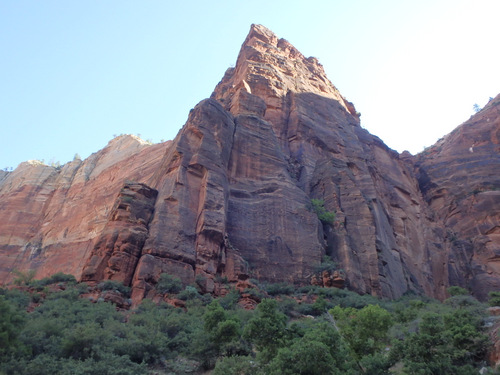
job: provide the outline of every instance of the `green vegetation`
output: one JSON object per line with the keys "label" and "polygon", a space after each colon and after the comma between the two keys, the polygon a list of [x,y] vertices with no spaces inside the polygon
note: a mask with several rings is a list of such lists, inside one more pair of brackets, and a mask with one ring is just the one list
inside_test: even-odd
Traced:
{"label": "green vegetation", "polygon": [[12,282],[16,285],[29,285],[34,279],[35,274],[36,272],[35,270],[31,270],[23,272],[23,271],[14,270],[13,272],[16,276],[16,278]]}
{"label": "green vegetation", "polygon": [[[442,303],[423,297],[409,295],[395,301],[379,300],[371,296],[362,296],[346,290],[308,286],[299,287],[283,283],[262,285],[257,289],[248,289],[243,293],[257,296],[261,302],[254,311],[243,310],[238,304],[239,292],[233,288],[223,297],[215,299],[208,294],[204,295],[194,286],[183,287],[177,278],[162,274],[156,287],[157,293],[172,294],[185,301],[185,308],[175,308],[164,303],[155,304],[149,299],[129,311],[119,311],[112,303],[82,297],[89,290],[85,284],[77,284],[71,275],[57,274],[43,280],[23,279],[21,283],[29,288],[0,289],[0,374],[36,375],[41,374],[199,374],[211,369],[213,374],[282,375],[368,374],[372,375],[449,374],[477,374],[484,365],[489,344],[484,327],[486,305],[480,303],[459,286],[448,289],[451,297]],[[107,281],[97,285],[96,290],[114,290],[126,297],[130,289],[115,281]],[[490,303],[500,296],[492,293]]]}
{"label": "green vegetation", "polygon": [[108,291],[106,290],[115,291],[125,296],[129,296],[130,294],[130,287],[123,285],[123,283],[117,281],[111,280],[105,280],[97,285],[97,288],[102,291]]}
{"label": "green vegetation", "polygon": [[158,292],[163,294],[170,293],[175,293],[173,294],[180,292],[182,289],[182,284],[180,279],[172,276],[166,273],[162,273],[158,282],[155,287]]}
{"label": "green vegetation", "polygon": [[496,291],[494,292],[489,292],[489,297],[490,297],[488,302],[490,306],[500,306],[500,292],[496,292]]}
{"label": "green vegetation", "polygon": [[334,261],[332,260],[330,256],[326,255],[324,256],[323,256],[320,264],[314,268],[314,272],[317,273],[321,273],[324,271],[330,271],[328,272],[336,271],[343,272],[342,270],[338,269],[338,264]]}
{"label": "green vegetation", "polygon": [[312,211],[316,213],[320,221],[324,224],[333,224],[335,220],[335,212],[331,212],[327,210],[324,206],[325,202],[323,200],[317,199],[311,199],[311,205]]}

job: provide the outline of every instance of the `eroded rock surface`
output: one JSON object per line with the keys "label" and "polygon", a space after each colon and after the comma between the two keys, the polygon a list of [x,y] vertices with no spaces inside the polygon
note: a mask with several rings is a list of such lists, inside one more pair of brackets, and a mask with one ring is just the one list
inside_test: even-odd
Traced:
{"label": "eroded rock surface", "polygon": [[[499,122],[498,97],[477,115],[421,156],[396,153],[360,126],[360,119],[353,105],[340,95],[315,58],[306,58],[289,43],[262,26],[253,24],[233,68],[229,68],[209,99],[202,101],[191,111],[184,127],[172,142],[149,146],[132,137],[120,137],[83,162],[75,160],[59,170],[36,163],[23,164],[12,173],[0,173],[0,282],[10,281],[12,269],[36,269],[39,278],[62,270],[92,283],[109,278],[132,286],[132,301],[136,303],[146,296],[157,298],[155,286],[164,272],[180,277],[184,284],[196,284],[205,292],[222,293],[221,279],[238,286],[252,278],[270,282],[288,282],[346,288],[383,297],[396,298],[411,290],[444,299],[448,285],[464,285],[483,298],[486,290],[500,287],[498,263]],[[334,223],[322,222],[311,207],[311,198],[323,201],[326,210],[337,214]],[[325,259],[339,268],[316,275]]]}
{"label": "eroded rock surface", "polygon": [[445,245],[450,255],[450,260],[447,264],[450,283],[471,289],[478,298],[485,299],[489,291],[500,289],[500,95],[488,102],[485,108],[458,127],[416,158],[416,163],[420,186],[428,204],[435,216],[435,220],[441,223],[444,228]]}
{"label": "eroded rock surface", "polygon": [[84,161],[75,160],[58,169],[35,162],[23,163],[0,182],[0,283],[8,283],[13,277],[12,270],[25,271],[31,269],[37,270],[36,277],[41,278],[60,272],[69,273],[80,279],[83,268],[91,255],[95,243],[100,237],[109,220],[109,216],[120,190],[127,179],[145,182],[153,174],[165,150],[169,148],[171,142],[155,145],[149,145],[134,136],[121,136],[114,139],[102,150],[92,155]]}
{"label": "eroded rock surface", "polygon": [[96,282],[109,279],[119,281],[126,285],[130,285],[138,261],[149,233],[148,229],[150,221],[153,215],[153,210],[158,192],[144,184],[128,181],[121,190],[116,201],[109,218],[83,270],[81,280],[88,282]]}

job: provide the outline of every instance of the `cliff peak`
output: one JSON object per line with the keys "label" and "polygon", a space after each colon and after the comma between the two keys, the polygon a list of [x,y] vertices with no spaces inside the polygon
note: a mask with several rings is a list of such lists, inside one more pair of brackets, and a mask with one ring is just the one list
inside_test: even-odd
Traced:
{"label": "cliff peak", "polygon": [[[240,50],[235,67],[227,70],[223,78],[214,91],[211,97],[216,99],[234,114],[238,114],[241,108],[238,104],[241,91],[254,95],[264,100],[266,107],[265,112],[281,110],[284,105],[283,101],[289,92],[300,93],[311,93],[336,100],[352,115],[356,114],[354,106],[345,99],[327,77],[323,67],[316,58],[312,57],[307,58],[285,39],[279,38],[272,31],[261,25],[253,24]],[[266,116],[266,120],[272,120],[273,116]]]}

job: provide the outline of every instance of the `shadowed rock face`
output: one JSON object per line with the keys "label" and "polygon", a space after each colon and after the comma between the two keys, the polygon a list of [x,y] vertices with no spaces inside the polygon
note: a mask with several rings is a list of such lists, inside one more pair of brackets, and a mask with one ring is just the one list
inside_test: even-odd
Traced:
{"label": "shadowed rock face", "polygon": [[[260,25],[252,25],[234,68],[229,68],[209,99],[202,101],[190,112],[188,120],[173,142],[149,146],[130,136],[113,140],[106,148],[82,162],[76,160],[59,170],[38,164],[23,164],[11,173],[0,173],[0,282],[10,281],[12,269],[36,269],[38,278],[60,271],[71,273],[85,281],[117,280],[132,286],[133,302],[154,294],[154,287],[163,272],[179,276],[185,284],[196,283],[207,292],[220,293],[219,276],[240,284],[250,277],[268,281],[344,286],[360,292],[394,299],[411,290],[444,299],[449,284],[467,286],[480,296],[478,289],[497,286],[499,271],[494,267],[498,242],[498,122],[500,118],[494,102],[470,121],[488,125],[476,135],[478,125],[462,126],[427,153],[416,157],[391,151],[381,140],[362,129],[354,106],[342,97],[315,58],[306,58],[290,44]],[[311,199],[323,199],[326,210],[337,212],[334,223],[322,223],[311,208]],[[317,271],[326,257],[338,264],[338,269],[322,274]],[[475,137],[472,153],[467,142],[461,142],[469,133]],[[456,176],[469,167],[467,186]],[[457,151],[455,144],[463,145],[467,158]]]}

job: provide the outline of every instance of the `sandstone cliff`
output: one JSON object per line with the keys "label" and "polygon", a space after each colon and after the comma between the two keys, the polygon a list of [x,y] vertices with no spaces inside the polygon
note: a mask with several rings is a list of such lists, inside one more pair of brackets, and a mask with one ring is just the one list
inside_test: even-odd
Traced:
{"label": "sandstone cliff", "polygon": [[[135,302],[150,294],[163,271],[180,277],[186,284],[195,282],[206,291],[220,293],[218,279],[225,277],[233,283],[251,278],[274,282],[312,283],[322,277],[317,271],[325,256],[338,263],[337,286],[341,276],[347,288],[393,299],[411,290],[443,299],[449,284],[467,286],[482,298],[488,289],[499,287],[500,270],[494,267],[499,246],[498,99],[423,155],[398,154],[361,127],[357,111],[329,81],[316,58],[306,58],[290,44],[260,25],[252,25],[233,69],[229,68],[211,96],[196,106],[174,141],[150,146],[131,136],[118,137],[102,150],[83,161],[72,161],[59,170],[35,163],[23,163],[13,172],[0,176],[0,283],[12,280],[12,269],[35,269],[39,278],[62,270],[88,282],[115,279],[132,286]],[[311,208],[311,199],[323,200],[326,210],[336,212],[335,223],[323,223]]]}
{"label": "sandstone cliff", "polygon": [[45,277],[59,271],[70,273],[79,278],[97,240],[107,225],[117,195],[127,179],[144,180],[152,174],[167,144],[150,146],[133,136],[121,136],[111,141],[104,149],[92,155],[84,161],[76,160],[65,165],[60,169],[33,162],[22,163],[0,183],[0,282],[5,283],[12,279],[12,271],[16,269],[22,271],[34,268],[37,272],[37,277]]}
{"label": "sandstone cliff", "polygon": [[500,126],[500,95],[493,99],[479,112],[427,150],[416,157],[416,164],[420,187],[426,201],[433,212],[434,219],[444,227],[443,244],[450,255],[446,265],[449,275],[449,282],[454,285],[459,285],[473,290],[477,297],[484,299],[489,291],[500,289]]}

